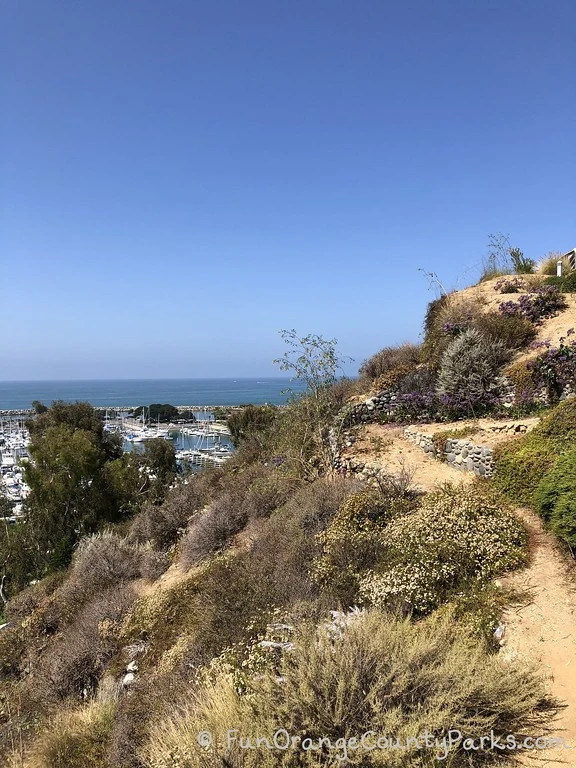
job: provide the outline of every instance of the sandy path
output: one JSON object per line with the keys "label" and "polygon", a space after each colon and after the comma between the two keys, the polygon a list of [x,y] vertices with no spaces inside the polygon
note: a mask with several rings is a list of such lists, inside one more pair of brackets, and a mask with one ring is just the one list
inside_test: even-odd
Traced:
{"label": "sandy path", "polygon": [[[522,765],[537,767],[546,766],[576,766],[576,581],[573,567],[559,547],[555,538],[545,530],[538,515],[526,509],[518,509],[517,514],[530,531],[531,561],[527,568],[513,573],[502,582],[529,597],[520,605],[510,606],[503,617],[506,629],[502,653],[504,658],[512,660],[516,658],[539,665],[548,679],[551,694],[565,705],[552,725],[552,733],[575,747],[570,750],[561,749],[527,753],[521,761]],[[391,471],[397,471],[400,466],[411,467],[414,472],[414,484],[425,492],[442,482],[472,482],[474,474],[460,471],[430,457],[404,437],[400,429],[377,425],[364,427],[364,439],[359,440],[352,453],[358,458],[380,464]],[[373,450],[374,438],[380,438],[386,446],[379,452]]]}
{"label": "sandy path", "polygon": [[529,594],[529,601],[525,604],[510,607],[502,618],[506,625],[505,642],[502,653],[509,659],[518,658],[537,663],[550,678],[551,694],[565,704],[566,708],[561,710],[552,728],[553,734],[562,737],[575,748],[571,750],[554,750],[538,753],[538,759],[528,759],[522,764],[535,766],[554,765],[576,766],[576,588],[569,573],[570,565],[560,550],[553,536],[545,531],[539,517],[531,511],[520,509],[517,513],[529,529],[531,536],[532,561],[528,568],[514,573],[505,579],[506,584]]}
{"label": "sandy path", "polygon": [[[374,424],[364,426],[353,448],[345,452],[344,456],[352,456],[359,460],[379,465],[392,473],[397,473],[401,468],[409,469],[413,474],[413,484],[418,490],[428,491],[442,482],[465,483],[471,482],[475,478],[472,473],[458,470],[429,456],[420,448],[406,439],[404,435],[404,428],[387,425],[378,425]],[[382,445],[381,451],[375,448],[379,440]]]}

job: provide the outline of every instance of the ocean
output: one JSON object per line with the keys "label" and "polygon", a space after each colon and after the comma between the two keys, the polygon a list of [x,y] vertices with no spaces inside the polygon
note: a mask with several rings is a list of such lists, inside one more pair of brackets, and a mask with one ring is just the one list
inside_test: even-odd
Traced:
{"label": "ocean", "polygon": [[175,405],[205,406],[255,404],[283,404],[289,399],[285,391],[288,387],[297,393],[303,390],[303,383],[285,378],[218,378],[212,379],[84,380],[56,381],[0,381],[0,410],[31,409],[34,399],[49,405],[56,400],[73,401],[86,401],[95,406],[129,407],[154,403],[167,403]]}

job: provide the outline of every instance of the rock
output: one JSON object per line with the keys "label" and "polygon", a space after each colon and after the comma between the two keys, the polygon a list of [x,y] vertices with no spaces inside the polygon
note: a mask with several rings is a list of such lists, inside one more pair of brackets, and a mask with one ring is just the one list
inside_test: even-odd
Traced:
{"label": "rock", "polygon": [[134,683],[135,679],[135,674],[131,672],[125,674],[122,681],[122,687],[127,688],[131,686]]}
{"label": "rock", "polygon": [[139,668],[137,663],[136,661],[132,661],[127,665],[126,669],[126,673],[133,673],[137,672]]}

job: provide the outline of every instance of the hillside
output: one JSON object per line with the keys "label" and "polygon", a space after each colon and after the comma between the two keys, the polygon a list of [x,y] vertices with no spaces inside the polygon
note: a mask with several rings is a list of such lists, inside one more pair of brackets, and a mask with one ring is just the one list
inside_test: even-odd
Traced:
{"label": "hillside", "polygon": [[[434,766],[444,750],[453,767],[525,764],[576,763],[572,752],[544,742],[536,754],[524,740],[554,735],[576,746],[576,601],[571,554],[576,545],[576,376],[570,344],[555,352],[576,320],[576,296],[549,289],[502,294],[494,285],[511,277],[493,279],[432,303],[427,313],[424,344],[383,349],[363,365],[359,382],[337,382],[335,348],[318,336],[296,341],[296,363],[309,375],[310,391],[285,409],[248,408],[233,415],[238,452],[224,467],[176,479],[167,464],[142,485],[143,469],[113,452],[89,406],[66,406],[44,415],[33,433],[31,488],[27,522],[13,528],[2,545],[7,626],[0,630],[0,752],[2,764],[22,768],[201,768],[212,766]],[[492,732],[525,748],[503,751],[479,740]],[[403,749],[370,741],[379,735],[394,739]],[[547,365],[522,368],[523,361],[540,357]],[[92,482],[70,482],[74,470],[80,479],[93,471]],[[499,305],[517,301],[523,313]],[[72,530],[62,509],[79,522]],[[550,341],[551,349],[533,346],[533,341]],[[463,738],[447,744],[449,731]]]}
{"label": "hillside", "polygon": [[[542,324],[538,326],[535,338],[535,342],[549,342],[556,347],[560,340],[570,328],[576,328],[576,294],[567,293],[565,297],[567,307],[560,312],[556,316],[544,319]],[[529,295],[524,291],[507,295],[495,290],[495,286],[504,278],[501,276],[487,280],[458,292],[456,297],[461,301],[478,301],[484,308],[484,312],[496,311],[501,302],[510,299],[518,300],[522,295]],[[516,360],[527,359],[532,355],[528,352],[522,352],[517,355]],[[527,282],[538,280],[538,276],[528,276]],[[515,279],[511,274],[508,279]]]}

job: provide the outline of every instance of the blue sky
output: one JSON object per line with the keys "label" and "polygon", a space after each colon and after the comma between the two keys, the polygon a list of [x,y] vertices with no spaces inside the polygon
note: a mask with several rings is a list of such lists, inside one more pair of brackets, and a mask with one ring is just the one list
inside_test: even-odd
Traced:
{"label": "blue sky", "polygon": [[571,0],[340,1],[214,0],[4,0],[1,11],[0,236],[2,331],[1,379],[241,376],[274,374],[271,360],[283,352],[278,329],[291,328],[338,338],[340,351],[359,362],[382,346],[418,337],[426,303],[432,297],[418,268],[437,272],[451,288],[475,281],[490,232],[503,231],[531,257],[576,246],[576,4]]}

